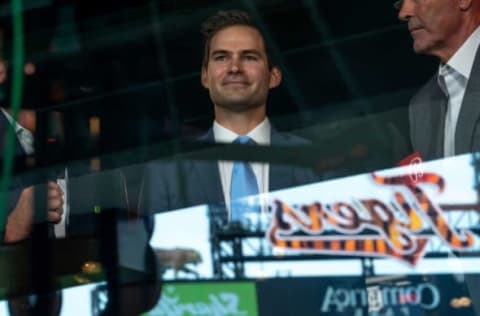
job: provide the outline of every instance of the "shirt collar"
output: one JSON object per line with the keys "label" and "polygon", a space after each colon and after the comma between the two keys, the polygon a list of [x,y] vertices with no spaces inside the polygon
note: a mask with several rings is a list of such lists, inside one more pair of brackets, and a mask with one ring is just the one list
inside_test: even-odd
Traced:
{"label": "shirt collar", "polygon": [[[267,117],[263,121],[248,133],[245,135],[248,136],[258,144],[263,145],[270,145],[271,125]],[[214,121],[213,126],[213,130],[215,141],[219,143],[232,143],[237,137],[241,136],[219,124],[217,121]]]}
{"label": "shirt collar", "polygon": [[452,68],[460,74],[466,79],[469,79],[473,64],[480,41],[480,26],[475,29],[475,30],[455,53],[446,64],[441,64],[439,67],[439,75],[442,75],[448,72],[448,67]]}
{"label": "shirt collar", "polygon": [[0,108],[0,109],[10,124],[14,126],[15,130],[16,135],[17,134],[21,131],[25,130],[25,128],[16,122],[13,118],[4,108]]}

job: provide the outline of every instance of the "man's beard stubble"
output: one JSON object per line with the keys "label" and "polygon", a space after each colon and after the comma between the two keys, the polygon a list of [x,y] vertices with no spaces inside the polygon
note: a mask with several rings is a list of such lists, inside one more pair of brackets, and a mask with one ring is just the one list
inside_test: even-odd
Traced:
{"label": "man's beard stubble", "polygon": [[215,105],[220,108],[233,112],[240,113],[244,112],[261,107],[264,103],[262,101],[249,99],[237,100],[233,100],[224,97],[216,98],[211,95],[212,100]]}

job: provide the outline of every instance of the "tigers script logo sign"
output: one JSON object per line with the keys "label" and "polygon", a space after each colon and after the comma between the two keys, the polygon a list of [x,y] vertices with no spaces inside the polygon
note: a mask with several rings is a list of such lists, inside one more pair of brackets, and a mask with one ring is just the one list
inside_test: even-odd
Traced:
{"label": "tigers script logo sign", "polygon": [[444,192],[445,180],[438,174],[425,172],[413,182],[409,175],[388,177],[371,174],[375,186],[388,187],[392,188],[393,196],[392,203],[382,201],[378,199],[359,199],[352,203],[342,202],[327,204],[316,202],[309,205],[291,206],[279,200],[273,201],[272,221],[267,231],[267,238],[273,246],[281,248],[313,253],[393,257],[404,261],[414,266],[424,254],[428,241],[435,235],[455,251],[464,251],[473,248],[475,241],[475,235],[468,229],[457,229],[448,222],[442,209],[427,194],[420,185],[432,185],[440,193]]}

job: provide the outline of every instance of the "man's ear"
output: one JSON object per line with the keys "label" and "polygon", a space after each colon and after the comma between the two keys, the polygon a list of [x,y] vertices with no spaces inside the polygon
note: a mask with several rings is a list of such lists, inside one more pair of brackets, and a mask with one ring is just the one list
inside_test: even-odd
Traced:
{"label": "man's ear", "polygon": [[274,88],[280,85],[280,84],[282,80],[282,75],[281,70],[277,67],[275,66],[271,69],[270,74],[269,88]]}
{"label": "man's ear", "polygon": [[473,0],[458,0],[458,5],[460,9],[460,10],[465,11],[471,8],[472,6]]}
{"label": "man's ear", "polygon": [[201,73],[201,82],[203,86],[207,89],[209,89],[209,85],[207,75],[207,70],[206,66],[202,66]]}

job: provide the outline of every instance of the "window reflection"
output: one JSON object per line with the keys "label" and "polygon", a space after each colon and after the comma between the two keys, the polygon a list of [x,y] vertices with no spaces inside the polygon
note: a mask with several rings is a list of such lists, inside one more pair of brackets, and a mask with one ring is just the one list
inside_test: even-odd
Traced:
{"label": "window reflection", "polygon": [[[407,1],[398,2],[393,13],[390,3],[335,3],[315,1],[217,1],[206,4],[193,1],[86,2],[82,1],[11,1],[0,6],[0,125],[1,169],[0,222],[4,236],[0,251],[0,314],[10,315],[201,315],[477,315],[479,261],[478,156],[476,142],[475,75],[476,28],[462,33],[464,18],[449,13],[450,24],[441,24],[424,12],[456,12],[453,5]],[[422,36],[422,27],[431,26],[454,38],[469,34],[447,59],[433,34]],[[412,50],[437,57],[430,59],[413,55]],[[452,91],[451,81],[460,81],[460,88]],[[475,14],[477,5],[462,9]],[[409,25],[410,36],[398,18]]]}

